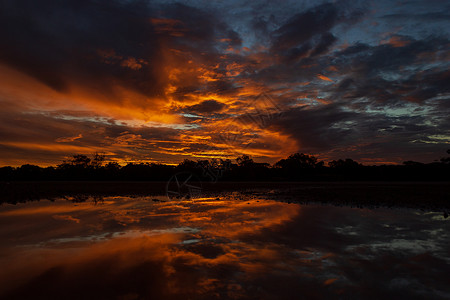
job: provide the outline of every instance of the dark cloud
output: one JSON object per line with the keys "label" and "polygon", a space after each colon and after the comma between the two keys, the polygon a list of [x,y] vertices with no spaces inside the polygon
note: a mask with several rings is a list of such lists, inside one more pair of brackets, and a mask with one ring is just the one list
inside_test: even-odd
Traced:
{"label": "dark cloud", "polygon": [[307,41],[317,34],[320,34],[329,30],[336,24],[339,18],[338,12],[339,12],[338,8],[335,4],[327,3],[316,7],[306,12],[300,13],[291,18],[289,21],[274,32],[273,48],[277,50],[288,49],[294,47]]}
{"label": "dark cloud", "polygon": [[[44,0],[39,2],[23,0],[25,1],[3,1],[0,16],[0,33],[2,37],[2,46],[0,50],[0,61],[24,72],[58,91],[65,92],[74,84],[92,87],[105,93],[113,93],[116,86],[130,89],[149,97],[163,97],[169,75],[166,67],[175,64],[184,64],[194,56],[202,60],[214,60],[216,38],[219,36],[230,41],[231,45],[239,45],[241,41],[239,35],[224,24],[215,16],[195,8],[180,4],[169,4],[158,7],[153,7],[143,1],[73,1],[57,2]],[[202,56],[202,53],[208,53],[209,57]],[[184,78],[180,81],[190,82]]]}
{"label": "dark cloud", "polygon": [[[317,55],[325,52],[336,39],[329,31],[335,26],[342,23],[352,23],[361,18],[363,14],[362,11],[354,8],[348,9],[344,3],[326,3],[314,7],[305,12],[299,13],[292,17],[289,21],[273,32],[272,47],[272,52],[279,55],[290,49],[300,49],[305,47],[305,44],[315,42],[316,45],[312,55]],[[312,38],[319,36],[315,41]]]}
{"label": "dark cloud", "polygon": [[418,71],[423,68],[425,64],[430,63],[434,60],[435,53],[442,51],[448,47],[449,40],[446,38],[430,37],[424,40],[412,41],[406,45],[399,47],[388,44],[373,46],[359,44],[336,53],[333,62],[346,78],[342,79],[336,87],[332,87],[330,91],[333,99],[359,99],[363,98],[371,102],[390,102],[401,101],[424,102],[443,93],[448,93],[448,87],[445,83],[448,79],[449,74],[444,64]]}
{"label": "dark cloud", "polygon": [[324,33],[320,38],[320,39],[313,51],[312,50],[311,56],[316,56],[328,51],[333,44],[334,43],[338,40],[337,39],[333,34],[329,33]]}
{"label": "dark cloud", "polygon": [[[313,153],[339,155],[349,155],[354,158],[366,160],[371,157],[389,157],[394,158],[400,162],[411,159],[417,154],[432,160],[439,152],[439,147],[444,148],[444,142],[435,137],[448,135],[450,128],[448,124],[448,118],[441,118],[433,122],[440,124],[438,128],[429,122],[429,117],[417,110],[411,115],[404,114],[387,116],[382,112],[350,111],[340,104],[330,104],[314,108],[302,107],[283,112],[280,118],[274,120],[270,128],[276,131],[287,134],[298,141],[299,151]],[[400,113],[409,107],[404,105],[396,108]]]}
{"label": "dark cloud", "polygon": [[283,113],[282,117],[276,120],[272,126],[278,130],[287,133],[299,141],[301,149],[317,150],[328,149],[343,143],[349,136],[353,139],[351,130],[344,128],[332,127],[335,123],[358,119],[359,117],[358,113],[346,112],[336,105],[329,105],[313,109],[308,109],[304,107],[293,109]]}
{"label": "dark cloud", "polygon": [[133,81],[135,70],[129,71],[120,65],[103,63],[99,56],[99,51],[106,51],[121,60],[131,57],[137,59],[157,58],[159,49],[155,33],[145,14],[147,7],[134,3],[122,4],[118,2],[100,1],[95,2],[85,1],[72,1],[64,2],[44,1],[37,3],[33,1],[6,1],[7,9],[2,9],[1,23],[3,41],[5,45],[0,51],[0,58],[3,62],[13,66],[32,76],[57,90],[62,91],[67,90],[70,80],[79,80],[84,83],[95,82],[97,87],[104,89],[111,83],[119,83],[153,95],[160,94],[161,90],[156,84],[150,85],[142,85],[144,81],[151,82],[158,82],[158,67],[153,59],[149,65],[145,65],[138,72],[143,81]]}
{"label": "dark cloud", "polygon": [[217,101],[213,100],[207,100],[195,105],[194,105],[186,107],[187,111],[203,114],[201,113],[205,113],[207,114],[219,112],[224,109],[226,105]]}

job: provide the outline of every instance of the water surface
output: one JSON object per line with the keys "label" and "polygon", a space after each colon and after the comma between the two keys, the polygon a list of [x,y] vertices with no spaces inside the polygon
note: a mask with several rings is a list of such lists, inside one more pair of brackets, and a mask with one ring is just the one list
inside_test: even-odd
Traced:
{"label": "water surface", "polygon": [[146,197],[109,197],[81,202],[64,200],[31,202],[23,204],[0,206],[0,297],[11,299],[163,299],[213,299],[218,298],[237,299],[359,298],[399,297],[404,298],[450,298],[450,287],[449,221],[440,214],[409,209],[363,209],[318,205],[301,205],[234,193],[218,198],[203,198],[192,201],[168,201],[164,198]]}

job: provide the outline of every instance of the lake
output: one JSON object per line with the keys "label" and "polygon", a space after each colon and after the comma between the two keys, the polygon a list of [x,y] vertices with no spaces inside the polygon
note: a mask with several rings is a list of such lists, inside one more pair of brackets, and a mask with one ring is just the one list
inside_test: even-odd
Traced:
{"label": "lake", "polygon": [[365,209],[327,205],[288,203],[259,194],[232,192],[212,197],[189,200],[170,201],[165,197],[102,197],[72,198],[0,205],[0,299],[252,299],[345,298],[406,298],[441,299],[450,298],[450,218],[445,218],[442,213],[402,208],[391,209],[383,208]]}

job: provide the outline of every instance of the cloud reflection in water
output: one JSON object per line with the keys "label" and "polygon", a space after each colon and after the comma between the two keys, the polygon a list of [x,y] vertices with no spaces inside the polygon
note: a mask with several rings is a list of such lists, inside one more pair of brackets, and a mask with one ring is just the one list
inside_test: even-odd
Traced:
{"label": "cloud reflection in water", "polygon": [[148,298],[183,299],[246,298],[270,299],[304,297],[311,298],[337,296],[374,297],[389,296],[434,297],[449,297],[447,276],[450,262],[448,252],[449,222],[432,213],[418,213],[412,210],[364,210],[339,207],[291,204],[249,197],[242,200],[229,196],[220,198],[206,198],[191,202],[171,202],[153,201],[149,198],[134,198],[114,197],[106,198],[102,205],[83,203],[74,204],[66,201],[27,203],[14,206],[5,205],[0,207],[0,255],[0,297],[15,299],[31,298],[102,299],[135,299]]}

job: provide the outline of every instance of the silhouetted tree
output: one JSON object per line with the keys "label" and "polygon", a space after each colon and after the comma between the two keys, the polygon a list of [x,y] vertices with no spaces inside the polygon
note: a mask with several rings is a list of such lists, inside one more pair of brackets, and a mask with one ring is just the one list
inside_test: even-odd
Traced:
{"label": "silhouetted tree", "polygon": [[100,153],[96,153],[98,152],[94,153],[89,165],[94,168],[100,168],[102,165],[105,159],[105,155]]}
{"label": "silhouetted tree", "polygon": [[104,166],[105,170],[109,171],[114,172],[118,171],[121,167],[117,162],[109,162]]}
{"label": "silhouetted tree", "polygon": [[249,167],[253,165],[254,163],[253,159],[249,156],[247,155],[243,155],[237,158],[236,157],[236,161],[238,165],[238,166],[243,167]]}
{"label": "silhouetted tree", "polygon": [[363,166],[359,163],[351,159],[348,158],[344,160],[340,159],[338,160],[334,160],[328,163],[328,165],[332,168],[345,168],[349,169],[350,168],[355,168]]}
{"label": "silhouetted tree", "polygon": [[408,166],[420,166],[424,165],[423,163],[414,161],[407,161],[403,162],[403,165]]}
{"label": "silhouetted tree", "polygon": [[182,162],[177,165],[176,170],[179,172],[185,172],[198,173],[200,172],[199,167],[199,162],[196,162],[192,160],[186,159],[185,158]]}
{"label": "silhouetted tree", "polygon": [[0,170],[0,180],[5,181],[12,180],[14,176],[15,172],[15,170],[13,167],[7,166],[5,167],[1,167]]}
{"label": "silhouetted tree", "polygon": [[[91,157],[81,154],[74,155],[57,166],[57,168],[51,167],[42,168],[38,166],[27,164],[20,167],[0,167],[0,181],[27,180],[158,180],[165,181],[172,177],[176,172],[185,171],[194,173],[203,181],[245,181],[274,180],[278,181],[287,180],[405,180],[413,181],[418,180],[450,180],[450,157],[445,157],[438,161],[428,164],[406,160],[402,165],[387,165],[365,166],[349,158],[345,159],[334,160],[328,163],[328,167],[324,167],[324,162],[311,155],[300,153],[296,153],[278,161],[271,167],[266,163],[256,163],[248,154],[236,158],[237,163],[233,164],[231,160],[216,159],[195,161],[186,159],[177,166],[151,163],[130,163],[123,167],[116,162],[110,162],[104,165],[105,158],[104,154],[94,153]],[[450,149],[446,152],[450,154]]]}
{"label": "silhouetted tree", "polygon": [[70,159],[66,160],[64,160],[62,164],[58,165],[59,168],[78,167],[81,168],[87,168],[89,165],[91,161],[91,160],[88,156],[81,154],[76,154],[78,155],[73,155]]}
{"label": "silhouetted tree", "polygon": [[285,159],[281,159],[281,160],[275,163],[275,167],[277,167],[287,169],[308,169],[321,167],[325,164],[324,163],[323,161],[318,162],[318,159],[314,156],[301,153],[296,153],[289,156],[289,157]]}
{"label": "silhouetted tree", "polygon": [[18,168],[17,171],[18,176],[26,180],[33,180],[33,179],[37,180],[41,180],[42,173],[42,169],[38,166],[29,164],[25,164]]}
{"label": "silhouetted tree", "polygon": [[[441,162],[446,164],[450,164],[450,157],[444,157],[440,159]],[[450,149],[449,149],[446,151],[448,155],[449,153],[450,155]]]}
{"label": "silhouetted tree", "polygon": [[324,162],[319,160],[314,156],[301,153],[296,153],[289,156],[288,158],[280,160],[274,164],[275,169],[281,170],[280,174],[283,178],[287,177],[291,179],[314,179],[318,174],[318,170],[324,166]]}

